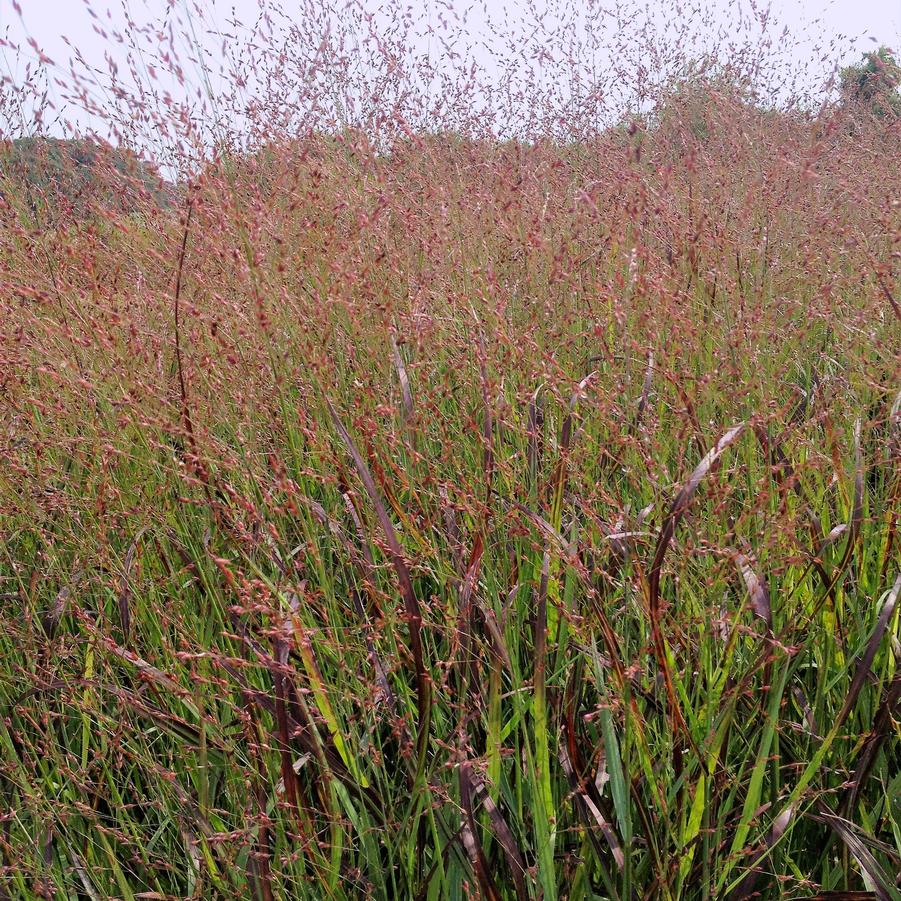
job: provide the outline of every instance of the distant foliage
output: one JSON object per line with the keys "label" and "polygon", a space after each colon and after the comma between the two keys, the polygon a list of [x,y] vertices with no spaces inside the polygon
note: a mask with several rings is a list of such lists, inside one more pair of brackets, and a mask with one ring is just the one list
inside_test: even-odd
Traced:
{"label": "distant foliage", "polygon": [[0,191],[6,202],[15,205],[18,201],[28,213],[41,216],[42,221],[84,217],[105,210],[134,213],[149,205],[164,209],[172,201],[173,189],[152,166],[127,149],[114,147],[91,139],[61,139],[49,137],[24,137],[0,144]]}
{"label": "distant foliage", "polygon": [[901,96],[898,92],[898,88],[901,83],[901,68],[892,50],[883,45],[876,51],[867,53],[859,64],[843,68],[840,74],[840,88],[842,96],[846,102],[867,110],[880,118],[892,117],[901,115]]}
{"label": "distant foliage", "polygon": [[681,157],[695,153],[720,135],[725,124],[739,119],[744,120],[762,113],[754,93],[743,78],[725,69],[701,63],[688,66],[685,73],[665,86],[652,112],[647,118],[647,127],[658,134],[658,144],[665,144],[671,152]]}

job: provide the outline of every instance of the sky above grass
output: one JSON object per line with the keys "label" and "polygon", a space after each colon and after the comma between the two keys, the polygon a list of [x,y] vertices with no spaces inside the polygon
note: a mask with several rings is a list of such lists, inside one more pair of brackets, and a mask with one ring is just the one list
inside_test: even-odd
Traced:
{"label": "sky above grass", "polygon": [[[193,38],[204,45],[213,66],[222,55],[223,33],[233,33],[233,20],[252,24],[259,16],[261,0],[45,0],[0,0],[0,34],[8,44],[0,50],[0,72],[15,84],[27,77],[28,64],[37,58],[37,49],[54,61],[53,72],[65,83],[74,59],[77,68],[94,67],[106,74],[112,64],[119,67],[120,77],[128,79],[124,45],[110,36],[122,30],[129,16],[140,25],[168,21],[187,34],[196,28]],[[826,78],[836,65],[858,60],[862,53],[883,44],[901,48],[901,0],[834,0],[824,3],[807,0],[778,0],[770,6],[778,47],[785,60],[808,64],[815,78]],[[456,48],[489,71],[492,64],[487,46],[499,23],[513,32],[520,27],[526,33],[539,18],[551,23],[564,20],[576,9],[575,16],[584,16],[587,3],[580,0],[508,0],[502,3],[497,0],[444,4],[429,0],[414,0],[404,5],[424,28],[419,38],[433,56],[442,54],[440,43],[426,33],[443,20],[452,21],[457,32]],[[735,3],[751,10],[754,0],[712,0],[697,5],[704,10],[707,28],[715,27],[728,37],[731,30],[740,31]],[[676,21],[671,0],[648,0],[649,18],[664,29]],[[70,103],[57,102],[58,108],[65,108],[65,118],[81,127],[93,128],[98,117]],[[230,79],[234,71],[206,73],[186,65],[187,82],[195,87],[211,76],[214,91],[216,79]],[[49,96],[58,102],[66,90],[48,79]],[[288,11],[311,8],[308,2],[288,2],[279,4]],[[363,1],[371,10],[385,9],[386,3]],[[184,88],[172,82],[163,87],[176,93]],[[21,116],[23,129],[28,127],[28,111]],[[99,93],[94,99],[101,106],[104,99]],[[192,54],[183,44],[185,60]],[[598,0],[597,7],[610,5]]]}
{"label": "sky above grass", "polygon": [[[234,15],[241,21],[252,21],[259,12],[259,0],[172,0],[127,0],[123,3],[94,0],[20,0],[21,17],[14,8],[14,0],[0,0],[0,33],[9,28],[14,40],[32,36],[50,56],[64,60],[69,52],[66,37],[87,55],[103,54],[107,42],[95,33],[94,26],[105,21],[120,24],[124,21],[123,8],[139,21],[147,21],[163,15],[169,7],[188,11],[197,6],[207,15],[224,25]],[[830,36],[843,36],[859,48],[866,49],[873,41],[889,44],[901,44],[901,0],[832,0],[824,3],[819,0],[779,0],[771,6],[775,16],[798,34],[812,26]],[[486,1],[477,3],[468,2],[453,4],[461,11],[469,8],[471,20],[479,22],[482,10],[497,11],[504,7],[513,10],[526,8],[526,3]],[[432,6],[437,17],[439,5],[432,0],[414,0],[407,5],[415,11],[426,11]],[[672,6],[670,0],[649,0],[649,6],[665,18]],[[714,0],[708,5],[722,10],[724,21],[728,25],[728,3]],[[546,1],[535,5],[539,9],[564,5]]]}

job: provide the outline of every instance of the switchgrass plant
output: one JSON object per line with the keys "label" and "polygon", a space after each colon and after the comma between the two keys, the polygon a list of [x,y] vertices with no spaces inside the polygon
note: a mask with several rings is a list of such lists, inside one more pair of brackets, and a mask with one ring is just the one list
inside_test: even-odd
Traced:
{"label": "switchgrass plant", "polygon": [[[549,131],[504,138],[468,126],[398,127],[397,106],[367,108],[378,127],[285,128],[276,104],[211,149],[189,116],[170,113],[185,173],[161,206],[152,190],[131,210],[108,205],[109,184],[76,212],[46,184],[37,203],[6,173],[0,239],[2,466],[0,470],[0,757],[0,887],[8,898],[735,899],[901,897],[901,754],[898,741],[901,448],[897,242],[901,235],[898,124],[838,105],[788,109],[749,94],[737,57],[708,79],[683,81],[617,125],[563,138]],[[248,54],[270,73],[278,65],[251,41]]]}

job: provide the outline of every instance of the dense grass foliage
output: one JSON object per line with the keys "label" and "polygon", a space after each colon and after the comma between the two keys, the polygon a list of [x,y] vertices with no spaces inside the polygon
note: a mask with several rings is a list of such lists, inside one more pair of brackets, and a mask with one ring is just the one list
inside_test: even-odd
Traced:
{"label": "dense grass foliage", "polygon": [[413,131],[375,144],[364,130],[269,141],[256,152],[220,152],[197,172],[175,208],[95,212],[50,225],[30,206],[8,202],[0,214],[0,610],[1,888],[9,898],[609,899],[652,898],[901,897],[899,546],[901,415],[897,246],[901,230],[898,126],[892,122],[825,106],[815,115],[764,109],[722,84],[673,92],[655,114],[579,141],[515,140]]}

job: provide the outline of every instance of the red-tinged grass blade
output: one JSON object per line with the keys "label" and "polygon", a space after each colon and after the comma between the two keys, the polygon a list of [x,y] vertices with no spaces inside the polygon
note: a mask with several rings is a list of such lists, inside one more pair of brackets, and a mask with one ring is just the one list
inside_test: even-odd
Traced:
{"label": "red-tinged grass blade", "polygon": [[514,499],[507,501],[527,517],[549,541],[549,543],[555,546],[562,557],[569,562],[573,562],[573,555],[569,544],[556,528],[542,516]]}
{"label": "red-tinged grass blade", "polygon": [[870,901],[870,899],[878,899],[878,895],[874,892],[868,891],[840,891],[828,891],[820,892],[815,895],[810,896],[809,901]]}
{"label": "red-tinged grass blade", "polygon": [[842,809],[845,816],[851,815],[862,787],[866,781],[881,748],[893,730],[893,719],[897,714],[897,709],[901,700],[901,671],[897,671],[875,715],[873,725],[868,736],[851,780]]}
{"label": "red-tinged grass blade", "polygon": [[[700,484],[726,450],[744,431],[747,423],[740,423],[727,431],[706,454],[673,500],[660,531],[651,568],[648,577],[648,606],[652,636],[657,662],[664,678],[674,730],[677,736],[681,734],[694,744],[683,715],[677,696],[667,657],[666,643],[661,625],[660,600],[660,578],[664,559],[677,527],[691,502]],[[701,759],[701,754],[695,749]]]}
{"label": "red-tinged grass blade", "polygon": [[594,845],[599,858],[603,858],[603,851],[594,835],[594,828],[598,829],[606,840],[618,869],[623,870],[625,863],[624,853],[611,823],[605,817],[595,801],[583,787],[575,770],[566,742],[561,741],[558,753],[560,763],[570,785],[571,792],[577,803],[577,807],[586,826],[589,837]]}
{"label": "red-tinged grass blade", "polygon": [[374,639],[373,631],[367,617],[363,602],[356,588],[351,589],[354,607],[363,625],[368,656],[376,676],[376,680],[381,698],[393,711],[397,712],[397,705],[387,675],[387,671],[377,651]]}
{"label": "red-tinged grass blade", "polygon": [[428,896],[431,883],[438,871],[440,866],[445,866],[451,852],[456,850],[458,846],[463,840],[463,825],[459,829],[448,837],[436,855],[436,859],[420,884],[419,888],[414,897],[414,901],[425,901]]}
{"label": "red-tinged grass blade", "polygon": [[848,523],[841,523],[831,529],[829,533],[824,537],[820,545],[821,550],[826,548],[836,543],[843,534],[848,531],[849,527]]}
{"label": "red-tinged grass blade", "polygon": [[846,523],[834,528],[824,540],[821,524],[805,495],[802,485],[779,440],[770,436],[762,424],[754,424],[754,432],[773,470],[774,478],[783,490],[791,489],[804,505],[804,511],[809,523],[813,546],[813,551],[798,540],[799,547],[808,559],[823,585],[827,595],[831,600],[835,610],[838,606],[835,594],[835,584],[818,556],[824,548],[838,539],[849,528]]}
{"label": "red-tinged grass blade", "polygon": [[[89,872],[81,858],[75,850],[71,847],[67,846],[66,851],[78,876],[85,893],[91,901],[100,901],[100,896],[96,891],[91,880]],[[5,901],[10,897],[0,888],[0,897]],[[135,898],[141,898],[142,894],[136,894]],[[270,901],[270,899],[265,899],[265,901]],[[161,898],[164,896],[157,896]]]}
{"label": "red-tinged grass blade", "polygon": [[667,379],[675,388],[684,406],[686,415],[691,425],[694,430],[696,439],[700,442],[703,440],[704,432],[699,421],[693,402],[685,390],[681,380],[671,375],[667,375]]}
{"label": "red-tinged grass blade", "polygon": [[[860,691],[870,671],[875,654],[882,639],[887,625],[896,607],[899,594],[901,590],[901,573],[900,571],[888,595],[878,618],[876,626],[857,668],[844,703],[828,732],[792,790],[780,815],[796,807],[802,794],[819,770],[828,751],[856,703]],[[770,849],[754,861],[753,867],[758,866],[761,860],[769,853]]]}
{"label": "red-tinged grass blade", "polygon": [[568,410],[562,426],[560,448],[561,454],[564,455],[568,452],[572,444],[573,434],[573,422],[576,408],[579,401],[585,398],[585,392],[588,386],[598,373],[594,371],[584,377],[579,383],[576,389],[572,394]]}
{"label": "red-tinged grass blade", "polygon": [[901,457],[901,391],[899,391],[891,407],[885,444],[886,458],[894,468],[886,511],[887,531],[880,574],[884,577],[888,570],[897,538],[899,515],[901,508],[901,466],[897,465]]}
{"label": "red-tinged grass blade", "polygon": [[891,883],[890,879],[867,846],[854,830],[853,824],[835,814],[822,802],[818,802],[817,807],[819,815],[810,817],[827,825],[837,834],[864,873],[865,872],[873,886],[874,896],[880,901],[897,901],[899,893]]}
{"label": "red-tinged grass blade", "polygon": [[648,578],[649,582],[649,599],[652,606],[659,607],[659,586],[661,569],[665,555],[676,529],[700,484],[726,449],[739,437],[746,427],[746,423],[740,423],[726,432],[708,452],[695,469],[688,480],[675,497],[667,514],[659,535],[654,557]]}
{"label": "red-tinged grass blade", "polygon": [[[327,528],[332,535],[339,540],[348,552],[355,565],[360,566],[360,552],[348,537],[340,523],[326,512],[322,505],[312,499],[296,495],[295,499],[308,508],[319,523]],[[371,556],[367,542],[361,540],[361,550],[364,556],[368,555],[371,561]],[[353,505],[344,494],[346,504],[352,509]],[[359,521],[354,510],[352,517],[356,525]]]}
{"label": "red-tinged grass blade", "polygon": [[639,425],[647,405],[649,398],[653,380],[654,366],[655,364],[653,351],[649,349],[648,354],[647,365],[642,388],[642,392],[639,401],[636,414],[635,425]]}
{"label": "red-tinged grass blade", "polygon": [[132,666],[140,673],[141,677],[164,689],[180,699],[195,717],[200,715],[190,698],[190,692],[176,680],[142,658],[134,652],[120,646],[99,631],[91,618],[85,615],[80,615],[79,619],[83,628],[102,643],[105,650]]}
{"label": "red-tinged grass blade", "polygon": [[547,644],[547,596],[549,575],[550,555],[547,549],[543,555],[539,585],[536,603],[536,616],[533,640],[535,658],[534,669],[534,687],[536,694],[540,691],[543,697]]}
{"label": "red-tinged grass blade", "polygon": [[262,901],[274,901],[274,896],[272,888],[270,858],[264,849],[269,845],[268,828],[261,827],[254,854],[248,856],[247,868],[249,882],[256,888],[256,897]]}
{"label": "red-tinged grass blade", "polygon": [[180,303],[182,288],[184,265],[187,254],[187,248],[192,218],[194,211],[194,200],[191,196],[188,200],[183,233],[177,264],[173,300],[174,338],[178,386],[183,423],[192,445],[191,449],[196,453],[193,424],[188,403],[186,383],[182,355],[181,340]]}
{"label": "red-tinged grass blade", "polygon": [[414,663],[417,687],[418,739],[419,754],[421,758],[428,738],[431,709],[431,687],[425,663],[421,634],[422,615],[402,549],[384,504],[368,468],[332,404],[327,398],[326,403],[336,428],[356,467],[359,476],[374,507],[388,546],[392,563],[398,578],[410,635],[410,648]]}
{"label": "red-tinged grass blade", "polygon": [[573,442],[573,437],[575,411],[579,401],[585,397],[586,388],[596,375],[596,372],[591,372],[581,380],[571,397],[568,409],[562,424],[558,460],[550,483],[551,499],[551,521],[559,530],[561,521],[563,495],[565,490],[568,461],[568,455]]}
{"label": "red-tinged grass blade", "polygon": [[889,303],[897,319],[901,322],[901,307],[894,297],[884,277],[877,267],[877,278],[881,291]]}
{"label": "red-tinged grass blade", "polygon": [[487,632],[491,639],[491,646],[496,656],[508,672],[512,672],[512,665],[506,643],[494,611],[483,604],[479,598],[475,598],[474,601],[482,617]]}
{"label": "red-tinged grass blade", "polygon": [[518,901],[526,901],[529,897],[525,880],[526,868],[523,856],[510,828],[501,812],[490,796],[482,780],[470,771],[472,782],[472,788],[475,799],[485,810],[488,815],[492,830],[500,845],[510,868]]}
{"label": "red-tinged grass blade", "polygon": [[118,595],[117,602],[120,620],[120,625],[125,643],[129,640],[131,631],[131,619],[130,600],[132,595],[131,574],[138,545],[145,530],[141,529],[137,534],[129,547],[124,560],[120,588]]}
{"label": "red-tinged grass blade", "polygon": [[[355,505],[347,492],[341,492],[344,503],[356,531],[359,544],[359,554],[349,541],[351,556],[364,584],[371,611],[374,616],[381,617],[382,612],[376,588],[376,580],[374,575],[375,563],[371,548]],[[366,620],[366,609],[361,605],[359,610],[362,620]],[[359,595],[355,593],[355,599],[359,599]]]}
{"label": "red-tinged grass blade", "polygon": [[[369,805],[371,810],[377,811],[376,802],[372,794],[363,790],[352,774],[348,772],[340,756],[334,748],[319,741],[314,735],[315,727],[304,704],[294,704],[288,710],[288,722],[291,729],[291,737],[304,752],[316,757],[324,771],[340,779],[343,784]],[[250,685],[239,670],[226,661],[220,661],[219,666],[228,673],[240,688],[242,697],[270,715],[276,717],[275,703],[269,693],[255,689]],[[294,713],[298,713],[304,717],[303,722],[295,718]],[[299,693],[295,692],[294,700],[302,699]]]}
{"label": "red-tinged grass blade", "polygon": [[451,502],[449,494],[445,485],[440,485],[439,490],[439,496],[445,528],[445,534],[451,546],[452,555],[457,571],[461,570],[463,566],[464,552],[460,528],[455,510]]}
{"label": "red-tinged grass blade", "polygon": [[371,445],[368,449],[369,463],[369,471],[379,480],[380,490],[380,497],[384,498],[394,513],[404,532],[421,550],[426,551],[432,549],[422,534],[418,531],[409,507],[405,507],[398,498],[392,489],[386,473],[379,463]]}
{"label": "red-tinged grass blade", "polygon": [[489,869],[478,835],[473,806],[473,780],[471,766],[467,760],[460,764],[459,773],[461,800],[464,816],[462,831],[463,843],[471,864],[484,901],[500,901],[501,897]]}
{"label": "red-tinged grass blade", "polygon": [[802,491],[800,483],[795,476],[794,470],[783,450],[779,441],[770,436],[764,425],[760,423],[755,423],[752,429],[767,459],[768,464],[772,469],[774,477],[780,486],[788,486],[801,497]]}
{"label": "red-tinged grass blade", "polygon": [[889,459],[901,451],[901,390],[895,397],[894,402],[888,416],[888,435],[886,438]]}
{"label": "red-tinged grass blade", "polygon": [[848,526],[848,537],[841,560],[835,569],[825,594],[817,603],[817,608],[826,596],[831,594],[849,567],[854,551],[861,533],[863,513],[864,472],[861,445],[861,422],[857,419],[854,430],[854,454],[855,460],[854,489],[850,519]]}
{"label": "red-tinged grass blade", "polygon": [[529,404],[527,429],[528,441],[527,455],[530,486],[536,487],[543,448],[543,428],[544,420],[543,399],[540,386],[533,394]]}
{"label": "red-tinged grass blade", "polygon": [[366,537],[361,518],[353,501],[348,491],[342,491],[342,498],[355,529],[358,539],[360,552],[367,568],[365,575],[367,579],[371,578],[371,570],[375,567],[374,559],[370,545]]}
{"label": "red-tinged grass blade", "polygon": [[291,739],[287,711],[286,670],[289,654],[289,643],[284,637],[279,636],[274,639],[275,655],[278,668],[273,671],[275,713],[279,742],[279,754],[281,769],[281,774],[287,800],[299,826],[303,829],[303,816],[301,812],[301,789],[297,775],[294,770],[291,750]]}
{"label": "red-tinged grass blade", "polygon": [[290,613],[285,619],[283,630],[286,635],[293,631],[295,648],[303,662],[310,688],[317,707],[331,735],[333,744],[348,769],[359,781],[363,788],[369,788],[368,781],[360,769],[357,758],[347,746],[337,717],[331,704],[324,680],[317,661],[309,634],[304,626],[300,615],[301,601],[297,594],[292,592],[288,597]]}
{"label": "red-tinged grass blade", "polygon": [[412,393],[408,374],[400,350],[393,334],[391,334],[390,341],[393,361],[401,391],[402,400],[405,420],[409,421],[413,414],[414,410]]}
{"label": "red-tinged grass blade", "polygon": [[[200,731],[191,723],[147,702],[135,693],[113,686],[107,686],[106,692],[115,697],[141,717],[151,721],[172,736],[191,746],[196,747],[200,741]],[[227,753],[226,749],[216,742],[207,739],[208,748],[220,752],[223,756]]]}
{"label": "red-tinged grass blade", "polygon": [[860,660],[844,703],[837,719],[837,725],[843,723],[853,708],[865,681],[869,675],[873,661],[888,624],[895,610],[901,590],[901,572],[900,570],[893,586],[889,592],[880,612],[875,629],[868,642],[863,656]]}
{"label": "red-tinged grass blade", "polygon": [[457,668],[460,675],[461,703],[463,703],[468,686],[471,663],[471,650],[473,630],[473,593],[478,579],[484,547],[481,531],[475,537],[469,560],[459,590],[459,607],[455,637],[455,641],[459,641],[460,649]]}
{"label": "red-tinged grass blade", "polygon": [[810,734],[815,737],[820,737],[819,729],[812,709],[808,700],[802,689],[798,686],[793,686],[792,693],[802,712],[804,717],[805,724]]}
{"label": "red-tinged grass blade", "polygon": [[748,555],[738,552],[735,559],[736,565],[747,589],[751,606],[753,613],[765,622],[768,632],[772,632],[773,626],[771,604],[769,590],[765,580],[759,576],[754,565],[754,561]]}
{"label": "red-tinged grass blade", "polygon": [[854,431],[854,456],[855,462],[854,485],[854,493],[852,509],[851,529],[854,542],[859,536],[863,517],[864,469],[861,442],[861,422],[858,418],[855,424]]}
{"label": "red-tinged grass blade", "polygon": [[478,341],[480,383],[483,409],[483,426],[482,430],[483,448],[483,474],[486,491],[486,502],[490,499],[493,485],[495,464],[493,435],[494,431],[494,419],[492,406],[488,391],[489,387],[484,336],[480,329]]}
{"label": "red-tinged grass blade", "polygon": [[242,705],[246,718],[244,725],[245,738],[255,765],[254,794],[261,821],[255,847],[255,853],[248,855],[247,866],[249,880],[259,901],[275,901],[272,886],[270,832],[267,819],[263,819],[266,809],[267,798],[265,789],[266,779],[266,766],[256,740],[256,734],[258,727],[254,706],[250,700],[245,698]]}
{"label": "red-tinged grass blade", "polygon": [[48,638],[52,639],[65,612],[71,592],[69,586],[63,586],[56,595],[52,608],[41,617],[41,625]]}
{"label": "red-tinged grass blade", "polygon": [[546,694],[547,634],[548,628],[547,605],[550,565],[550,552],[546,549],[543,554],[537,598],[533,639],[534,663],[532,709],[534,729],[534,768],[533,777],[535,785],[534,814],[536,840],[538,847],[538,876],[542,891],[547,898],[556,898],[556,880],[553,860],[555,835],[555,813],[550,768],[548,711]]}
{"label": "red-tinged grass blade", "polygon": [[467,565],[460,591],[461,595],[461,607],[469,605],[478,580],[481,563],[484,552],[484,543],[482,533],[478,532],[474,538],[473,545]]}
{"label": "red-tinged grass blade", "polygon": [[[555,546],[563,559],[574,566],[580,579],[587,588],[592,589],[587,576],[578,559],[578,554],[555,528],[544,518],[515,500],[510,499],[508,503],[527,516],[530,520],[549,540],[547,554],[551,545]],[[621,688],[625,685],[627,680],[622,660],[621,650],[615,633],[601,605],[594,605],[593,609],[600,626],[610,661],[617,679],[617,685]]]}
{"label": "red-tinged grass blade", "polygon": [[743,901],[753,895],[758,898],[761,894],[753,892],[760,876],[763,871],[760,866],[770,850],[774,848],[785,832],[794,814],[793,806],[787,806],[775,819],[765,838],[766,852],[755,860],[754,866],[735,890],[729,897],[731,901]]}

